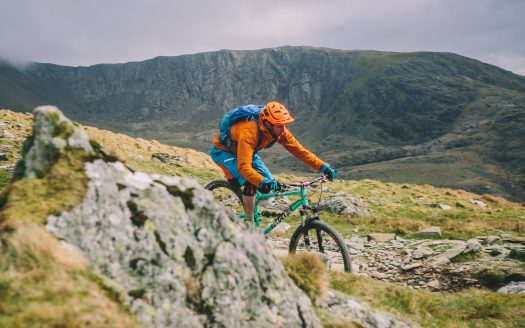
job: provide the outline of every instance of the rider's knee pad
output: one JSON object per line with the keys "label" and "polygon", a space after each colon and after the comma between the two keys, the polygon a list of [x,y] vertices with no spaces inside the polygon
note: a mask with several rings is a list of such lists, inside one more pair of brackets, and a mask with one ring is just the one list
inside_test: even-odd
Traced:
{"label": "rider's knee pad", "polygon": [[250,196],[254,196],[256,192],[256,187],[250,183],[248,181],[244,186],[243,195]]}

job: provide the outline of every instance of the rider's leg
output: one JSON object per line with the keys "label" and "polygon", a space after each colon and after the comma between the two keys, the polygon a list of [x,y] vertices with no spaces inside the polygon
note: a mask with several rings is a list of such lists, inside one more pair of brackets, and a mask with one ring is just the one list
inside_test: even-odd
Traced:
{"label": "rider's leg", "polygon": [[253,217],[254,215],[255,196],[249,196],[243,195],[243,203],[245,211],[246,216],[249,217]]}
{"label": "rider's leg", "polygon": [[248,182],[246,182],[243,192],[243,203],[245,212],[247,219],[253,219],[254,214],[255,198],[256,187]]}

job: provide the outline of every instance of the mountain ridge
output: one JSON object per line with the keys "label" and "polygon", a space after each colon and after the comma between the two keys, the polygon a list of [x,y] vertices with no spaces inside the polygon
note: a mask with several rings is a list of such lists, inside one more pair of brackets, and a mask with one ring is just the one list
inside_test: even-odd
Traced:
{"label": "mountain ridge", "polygon": [[[488,192],[516,199],[525,199],[524,169],[518,164],[525,158],[525,129],[518,124],[525,120],[525,78],[488,64],[454,54],[429,52],[399,53],[372,51],[350,51],[308,47],[281,47],[256,50],[225,50],[172,57],[162,56],[144,61],[121,64],[103,64],[78,68],[36,64],[22,72],[12,68],[9,78],[5,68],[0,68],[0,86],[11,85],[11,92],[5,87],[0,94],[0,105],[22,112],[44,101],[58,105],[72,118],[86,124],[204,151],[208,148],[220,118],[227,110],[248,103],[263,103],[269,100],[279,100],[289,107],[297,122],[290,128],[305,145],[338,168],[343,177],[378,178],[387,181],[402,181],[422,183],[430,181],[414,172],[394,169],[400,159],[409,159],[418,162],[414,166],[426,172],[437,166],[440,186],[456,186],[481,193]],[[305,167],[292,161],[281,151],[273,151],[266,156],[272,169],[297,170],[305,171]],[[435,162],[437,157],[451,166],[458,161],[457,170],[441,170]],[[467,165],[474,159],[475,167]]]}

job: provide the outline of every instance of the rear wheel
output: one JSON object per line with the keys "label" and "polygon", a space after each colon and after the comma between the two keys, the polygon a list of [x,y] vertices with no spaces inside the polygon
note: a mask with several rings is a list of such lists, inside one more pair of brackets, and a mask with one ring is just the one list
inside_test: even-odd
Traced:
{"label": "rear wheel", "polygon": [[351,261],[349,252],[343,239],[335,229],[325,222],[316,219],[308,222],[303,226],[299,226],[294,232],[291,238],[288,251],[292,254],[303,252],[309,252],[318,256],[322,259],[328,269],[332,271],[342,271],[351,272]]}
{"label": "rear wheel", "polygon": [[213,195],[214,200],[218,203],[233,210],[237,213],[243,213],[244,211],[242,204],[242,193],[240,189],[236,191],[229,181],[225,180],[216,180],[206,184],[205,188],[211,191]]}

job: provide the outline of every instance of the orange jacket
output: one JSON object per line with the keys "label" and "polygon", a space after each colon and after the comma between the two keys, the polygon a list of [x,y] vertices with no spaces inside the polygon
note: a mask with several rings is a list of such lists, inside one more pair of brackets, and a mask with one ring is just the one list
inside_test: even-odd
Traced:
{"label": "orange jacket", "polygon": [[[275,141],[279,143],[292,154],[307,165],[316,170],[319,171],[324,164],[322,160],[302,146],[287,128],[284,132],[276,141],[263,124],[256,121],[241,121],[234,124],[230,130],[230,134],[234,142],[230,149],[226,147],[219,142],[219,138],[220,132],[217,133],[213,141],[214,147],[237,155],[239,173],[249,182],[255,186],[259,185],[264,176],[256,172],[252,167],[252,159],[254,152],[268,148],[269,145]],[[259,143],[259,129],[262,133],[262,139]]]}

